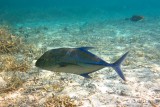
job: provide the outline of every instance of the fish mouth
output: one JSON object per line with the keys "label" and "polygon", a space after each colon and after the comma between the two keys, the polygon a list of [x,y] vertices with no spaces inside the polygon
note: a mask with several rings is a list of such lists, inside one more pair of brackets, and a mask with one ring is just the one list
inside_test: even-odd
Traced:
{"label": "fish mouth", "polygon": [[42,64],[40,63],[43,61],[37,60],[35,64],[36,67],[41,67]]}

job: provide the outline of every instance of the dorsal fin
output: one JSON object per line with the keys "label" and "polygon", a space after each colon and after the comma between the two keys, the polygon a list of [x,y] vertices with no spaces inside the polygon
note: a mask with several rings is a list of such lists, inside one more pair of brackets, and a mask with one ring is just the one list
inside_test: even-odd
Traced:
{"label": "dorsal fin", "polygon": [[83,50],[87,50],[88,52],[89,49],[93,49],[95,47],[79,47],[79,49]]}

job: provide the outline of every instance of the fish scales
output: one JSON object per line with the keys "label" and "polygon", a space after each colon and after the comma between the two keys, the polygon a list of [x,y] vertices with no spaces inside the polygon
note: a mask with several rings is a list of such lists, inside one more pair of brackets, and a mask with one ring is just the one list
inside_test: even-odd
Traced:
{"label": "fish scales", "polygon": [[43,69],[48,70],[55,72],[73,73],[74,74],[80,75],[87,78],[90,78],[89,74],[96,71],[106,67],[112,67],[118,74],[124,81],[125,79],[125,78],[122,71],[121,72],[120,66],[123,61],[127,55],[129,53],[127,52],[119,59],[114,63],[112,63],[110,64],[100,58],[87,50],[92,49],[92,47],[81,47],[79,48],[63,48],[53,49],[46,52],[36,61],[36,66]]}

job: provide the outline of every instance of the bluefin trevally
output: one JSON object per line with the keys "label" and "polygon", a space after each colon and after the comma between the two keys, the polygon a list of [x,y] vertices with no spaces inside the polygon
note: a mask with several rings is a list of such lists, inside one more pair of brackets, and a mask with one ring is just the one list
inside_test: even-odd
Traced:
{"label": "bluefin trevally", "polygon": [[126,80],[120,67],[121,63],[123,62],[126,57],[128,53],[127,51],[120,59],[119,58],[116,62],[112,63],[108,63],[100,58],[94,54],[88,51],[88,50],[94,48],[92,47],[81,47],[79,48],[61,48],[53,49],[49,50],[46,52],[37,60],[35,65],[38,67],[43,69],[52,71],[57,72],[71,73],[80,75],[86,78],[90,78],[89,74],[96,71],[106,67],[112,67],[118,74],[123,80]]}

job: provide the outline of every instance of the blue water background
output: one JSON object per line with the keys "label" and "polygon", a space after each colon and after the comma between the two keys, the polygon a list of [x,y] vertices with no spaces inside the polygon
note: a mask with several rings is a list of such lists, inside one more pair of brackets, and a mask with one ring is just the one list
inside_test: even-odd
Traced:
{"label": "blue water background", "polygon": [[1,22],[6,21],[12,24],[18,23],[19,22],[33,19],[46,20],[60,20],[64,21],[75,20],[103,20],[110,19],[108,20],[117,19],[123,19],[127,17],[129,17],[133,15],[141,15],[149,17],[156,18],[160,16],[160,1],[158,0],[0,0],[0,18]]}

